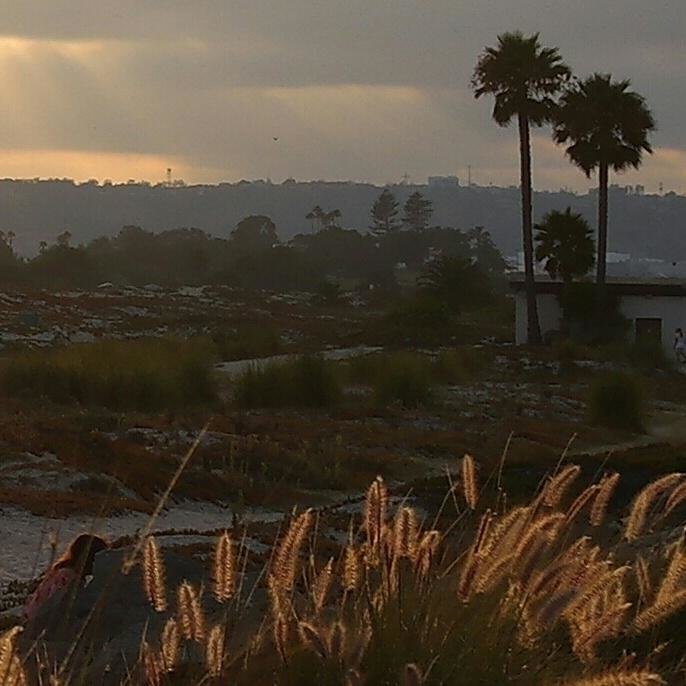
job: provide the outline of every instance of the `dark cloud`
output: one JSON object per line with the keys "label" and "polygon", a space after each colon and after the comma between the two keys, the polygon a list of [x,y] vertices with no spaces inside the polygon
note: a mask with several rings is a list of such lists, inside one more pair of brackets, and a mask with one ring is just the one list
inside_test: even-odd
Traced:
{"label": "dark cloud", "polygon": [[[121,0],[117,2],[86,0],[6,0],[0,12],[0,63],[5,87],[0,92],[5,121],[0,130],[0,147],[7,149],[59,149],[181,156],[199,176],[239,170],[245,176],[354,177],[388,181],[407,171],[419,178],[431,172],[462,171],[469,163],[498,182],[517,179],[511,131],[499,131],[490,120],[490,102],[474,102],[467,86],[478,53],[503,30],[539,31],[545,43],[559,46],[564,57],[581,75],[598,69],[629,78],[648,99],[659,123],[656,144],[678,151],[686,147],[682,124],[686,87],[677,58],[682,50],[686,5],[682,0],[655,2],[632,0],[611,3],[586,0],[319,0],[194,0]],[[582,187],[587,184],[553,156],[539,182],[543,186],[565,178]],[[666,171],[647,163],[645,176]],[[673,184],[686,183],[676,170]],[[281,136],[278,149],[272,143],[272,134]]]}

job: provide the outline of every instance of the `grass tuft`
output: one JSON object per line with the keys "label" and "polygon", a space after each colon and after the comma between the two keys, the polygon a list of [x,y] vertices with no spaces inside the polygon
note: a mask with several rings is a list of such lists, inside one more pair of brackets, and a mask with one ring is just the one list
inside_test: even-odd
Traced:
{"label": "grass tuft", "polygon": [[143,411],[155,411],[208,404],[216,400],[216,384],[212,370],[212,348],[203,341],[186,342],[168,339],[151,339],[139,341],[104,341],[91,344],[74,345],[50,351],[33,352],[14,355],[7,359],[0,368],[0,386],[5,393],[15,396],[42,397],[56,403],[106,407],[116,411],[136,410]]}
{"label": "grass tuft", "polygon": [[239,407],[243,409],[293,407],[325,408],[335,405],[341,397],[341,385],[334,364],[315,356],[303,356],[289,361],[271,363],[263,367],[251,366],[237,381],[234,398]]}
{"label": "grass tuft", "polygon": [[591,423],[615,429],[635,431],[640,432],[644,427],[644,398],[642,389],[639,382],[633,377],[621,372],[614,372],[603,376],[592,386],[589,405],[589,418]]}

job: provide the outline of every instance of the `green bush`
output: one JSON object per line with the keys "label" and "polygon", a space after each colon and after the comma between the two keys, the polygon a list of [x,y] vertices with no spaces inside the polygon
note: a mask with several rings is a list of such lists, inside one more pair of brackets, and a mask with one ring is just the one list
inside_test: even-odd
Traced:
{"label": "green bush", "polygon": [[482,349],[471,347],[461,347],[440,352],[434,361],[432,370],[435,381],[442,384],[466,384],[474,381],[485,369],[489,362],[488,356]]}
{"label": "green bush", "polygon": [[250,324],[233,331],[217,330],[212,335],[212,340],[217,349],[219,357],[224,361],[259,358],[279,354],[282,350],[281,338],[277,329],[269,324]]}
{"label": "green bush", "polygon": [[449,330],[454,323],[454,316],[446,304],[430,297],[424,296],[405,301],[391,310],[385,317],[385,329],[391,341],[396,344],[399,340],[421,342],[444,341]]}
{"label": "green bush", "polygon": [[316,356],[302,356],[286,362],[274,362],[262,367],[254,365],[245,371],[237,381],[234,398],[239,407],[245,409],[256,408],[301,407],[321,408],[334,405],[341,397],[341,385],[334,365]]}
{"label": "green bush", "polygon": [[631,376],[620,372],[614,372],[603,376],[592,386],[589,405],[589,418],[592,423],[610,428],[638,431],[643,431],[644,422],[644,398],[642,389],[639,382]]}
{"label": "green bush", "polygon": [[106,341],[68,346],[57,350],[26,353],[10,357],[0,368],[0,386],[8,394],[47,398],[54,402],[102,406],[118,411],[129,410],[154,411],[208,403],[216,400],[216,383],[212,370],[213,350],[211,345],[204,341],[185,342],[173,340],[144,340],[140,341]]}
{"label": "green bush", "polygon": [[578,282],[566,285],[560,297],[560,303],[563,310],[564,328],[569,329],[569,333],[574,340],[586,344],[605,344],[624,340],[626,336],[630,323],[621,313],[619,307],[619,299],[615,295],[605,292],[601,297],[595,284],[587,282]]}
{"label": "green bush", "polygon": [[377,402],[384,404],[398,402],[404,407],[416,407],[430,400],[432,395],[432,371],[430,361],[422,355],[407,353],[397,353],[386,358],[382,363],[373,381],[374,392]]}

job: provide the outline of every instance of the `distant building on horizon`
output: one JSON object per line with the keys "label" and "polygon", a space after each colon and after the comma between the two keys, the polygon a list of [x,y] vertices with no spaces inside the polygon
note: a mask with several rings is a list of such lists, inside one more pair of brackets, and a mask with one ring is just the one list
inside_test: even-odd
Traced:
{"label": "distant building on horizon", "polygon": [[452,175],[447,176],[432,176],[428,177],[428,186],[431,188],[443,188],[460,187],[459,177]]}

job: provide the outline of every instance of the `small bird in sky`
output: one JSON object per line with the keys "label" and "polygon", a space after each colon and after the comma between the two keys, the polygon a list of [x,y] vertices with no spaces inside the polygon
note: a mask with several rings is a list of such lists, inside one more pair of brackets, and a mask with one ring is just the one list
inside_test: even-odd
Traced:
{"label": "small bird in sky", "polygon": [[273,137],[273,141],[276,142],[278,142],[279,138],[280,137]]}

